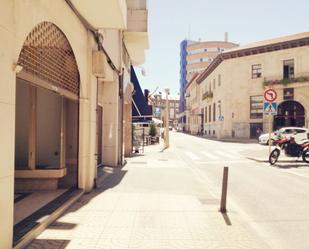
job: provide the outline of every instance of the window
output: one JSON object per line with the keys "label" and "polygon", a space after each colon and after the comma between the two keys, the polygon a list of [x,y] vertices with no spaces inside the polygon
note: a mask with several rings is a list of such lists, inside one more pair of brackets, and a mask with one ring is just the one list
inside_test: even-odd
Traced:
{"label": "window", "polygon": [[211,122],[211,106],[209,106],[209,122]]}
{"label": "window", "polygon": [[205,123],[207,123],[207,105],[205,108],[204,120],[205,118]]}
{"label": "window", "polygon": [[256,96],[250,96],[250,119],[262,119],[263,117],[263,97],[262,95],[258,95]]}
{"label": "window", "polygon": [[213,122],[217,121],[216,120],[216,103],[214,103],[213,106]]}
{"label": "window", "polygon": [[294,77],[294,59],[289,59],[291,60],[284,60],[283,63],[283,79],[293,79]]}
{"label": "window", "polygon": [[200,62],[203,62],[203,58],[200,58]]}
{"label": "window", "polygon": [[218,77],[218,86],[221,86],[221,74],[219,74]]}
{"label": "window", "polygon": [[215,89],[216,85],[215,79],[213,79],[213,89]]}
{"label": "window", "polygon": [[252,79],[260,78],[262,75],[262,69],[261,64],[254,64],[256,65],[252,65]]}

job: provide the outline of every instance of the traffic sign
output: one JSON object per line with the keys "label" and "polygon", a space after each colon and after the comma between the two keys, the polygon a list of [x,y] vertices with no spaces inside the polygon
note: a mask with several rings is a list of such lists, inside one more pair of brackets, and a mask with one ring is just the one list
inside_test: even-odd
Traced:
{"label": "traffic sign", "polygon": [[267,115],[277,115],[277,111],[278,107],[277,102],[266,102],[268,101],[264,102],[263,109],[263,113]]}
{"label": "traffic sign", "polygon": [[277,92],[273,89],[268,89],[264,91],[264,101],[267,102],[274,102],[277,98]]}

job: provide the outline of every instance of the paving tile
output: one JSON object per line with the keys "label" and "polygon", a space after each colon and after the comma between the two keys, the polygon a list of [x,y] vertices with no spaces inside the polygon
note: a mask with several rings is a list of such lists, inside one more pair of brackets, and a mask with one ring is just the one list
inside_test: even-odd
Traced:
{"label": "paving tile", "polygon": [[114,211],[111,215],[107,224],[107,227],[133,227],[135,222],[136,212],[128,212]]}
{"label": "paving tile", "polygon": [[134,223],[134,227],[139,228],[157,228],[161,227],[161,220],[160,213],[156,212],[138,212],[136,215],[135,221]]}
{"label": "paving tile", "polygon": [[135,240],[130,242],[129,249],[169,249],[169,242],[166,240]]}
{"label": "paving tile", "polygon": [[80,239],[74,238],[76,239],[72,239],[65,248],[66,249],[95,249],[98,241],[97,239],[86,239],[78,238]]}
{"label": "paving tile", "polygon": [[189,230],[188,228],[184,227],[171,227],[166,230],[169,240],[191,240],[193,239],[192,234]]}
{"label": "paving tile", "polygon": [[80,225],[73,231],[72,236],[74,238],[91,239],[97,239],[100,237],[104,230],[104,227],[100,227],[94,226],[95,227],[89,226]]}
{"label": "paving tile", "polygon": [[[222,241],[214,241],[201,240],[197,241],[194,241],[195,245],[195,249],[231,249],[227,243]],[[250,249],[252,248],[248,248],[246,249]]]}
{"label": "paving tile", "polygon": [[251,240],[246,240],[244,241],[230,241],[226,244],[228,244],[230,249],[262,249],[265,248],[261,245],[258,245],[255,241]]}
{"label": "paving tile", "polygon": [[129,239],[115,238],[109,238],[107,239],[100,239],[96,245],[95,249],[128,249],[129,247],[130,240]]}
{"label": "paving tile", "polygon": [[100,240],[111,239],[129,240],[130,240],[132,232],[132,228],[122,227],[117,227],[109,228],[111,227],[106,227],[102,233],[100,235]]}
{"label": "paving tile", "polygon": [[165,239],[165,235],[162,230],[161,228],[135,228],[132,233],[131,239],[132,241],[139,240],[161,240]]}
{"label": "paving tile", "polygon": [[180,240],[172,240],[168,241],[168,248],[171,249],[193,249],[197,248],[195,246],[195,242],[192,240],[184,240],[178,239]]}

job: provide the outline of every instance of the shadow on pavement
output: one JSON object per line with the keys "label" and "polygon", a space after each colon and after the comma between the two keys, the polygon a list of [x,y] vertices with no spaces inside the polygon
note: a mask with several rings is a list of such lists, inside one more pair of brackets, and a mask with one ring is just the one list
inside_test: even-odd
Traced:
{"label": "shadow on pavement", "polygon": [[228,213],[221,213],[224,220],[226,224],[226,225],[231,226],[232,224],[228,215],[226,214]]}

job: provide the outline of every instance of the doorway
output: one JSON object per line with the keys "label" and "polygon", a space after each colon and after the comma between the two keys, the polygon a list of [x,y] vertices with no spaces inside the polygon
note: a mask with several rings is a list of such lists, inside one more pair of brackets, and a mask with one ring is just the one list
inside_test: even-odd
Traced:
{"label": "doorway", "polygon": [[282,103],[278,106],[278,113],[279,114],[274,117],[274,130],[281,129],[279,128],[292,126],[295,127],[304,127],[305,125],[305,108],[298,102],[293,100],[289,100]]}

